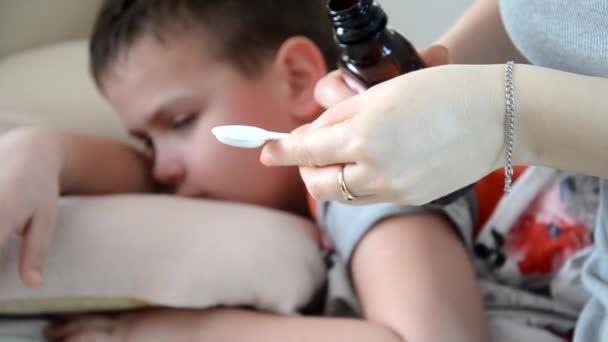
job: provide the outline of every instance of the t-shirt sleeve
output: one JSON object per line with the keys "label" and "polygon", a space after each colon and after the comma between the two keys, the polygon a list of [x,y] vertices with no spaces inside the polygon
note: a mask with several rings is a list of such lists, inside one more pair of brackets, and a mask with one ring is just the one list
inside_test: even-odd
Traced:
{"label": "t-shirt sleeve", "polygon": [[593,342],[608,341],[608,231],[608,180],[603,180],[600,195],[600,205],[598,211],[594,233],[594,248],[591,256],[584,267],[582,276],[583,282],[591,297],[579,318],[575,332],[574,342]]}
{"label": "t-shirt sleeve", "polygon": [[474,191],[470,192],[451,203],[444,206],[433,205],[417,206],[405,206],[389,203],[384,203],[360,206],[347,205],[339,202],[318,202],[317,207],[317,216],[319,224],[331,241],[335,250],[348,266],[353,251],[368,231],[374,227],[376,223],[386,218],[402,215],[433,212],[439,215],[445,215],[453,224],[458,233],[469,248],[471,244],[473,230],[476,220],[476,205]]}

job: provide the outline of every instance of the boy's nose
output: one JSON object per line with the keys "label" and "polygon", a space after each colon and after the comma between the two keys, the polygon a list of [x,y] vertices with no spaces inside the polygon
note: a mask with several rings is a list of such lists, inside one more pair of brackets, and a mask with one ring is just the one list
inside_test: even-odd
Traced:
{"label": "boy's nose", "polygon": [[156,181],[164,185],[170,186],[173,188],[177,187],[183,180],[185,173],[183,168],[175,161],[171,162],[166,160],[162,160],[156,159],[154,165],[153,175]]}

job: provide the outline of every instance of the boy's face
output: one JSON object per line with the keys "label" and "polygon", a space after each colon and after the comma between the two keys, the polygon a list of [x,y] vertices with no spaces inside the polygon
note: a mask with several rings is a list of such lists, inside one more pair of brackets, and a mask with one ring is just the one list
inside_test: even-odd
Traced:
{"label": "boy's face", "polygon": [[200,35],[187,34],[161,42],[148,34],[140,38],[117,60],[103,79],[103,91],[130,132],[150,143],[155,152],[154,175],[157,181],[170,186],[178,195],[244,202],[289,210],[295,200],[302,197],[304,189],[296,168],[265,168],[259,161],[259,149],[240,149],[220,144],[210,132],[214,126],[230,124],[252,125],[275,131],[288,132],[302,124],[289,115],[289,103],[271,67],[256,79],[248,79],[230,64],[220,63],[201,39]]}

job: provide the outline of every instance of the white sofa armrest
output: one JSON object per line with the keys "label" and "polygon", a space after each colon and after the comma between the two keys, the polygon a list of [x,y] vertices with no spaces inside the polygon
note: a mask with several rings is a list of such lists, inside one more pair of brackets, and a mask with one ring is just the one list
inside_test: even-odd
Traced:
{"label": "white sofa armrest", "polygon": [[0,58],[17,51],[77,38],[85,38],[89,34],[97,12],[103,0],[1,0],[0,5]]}

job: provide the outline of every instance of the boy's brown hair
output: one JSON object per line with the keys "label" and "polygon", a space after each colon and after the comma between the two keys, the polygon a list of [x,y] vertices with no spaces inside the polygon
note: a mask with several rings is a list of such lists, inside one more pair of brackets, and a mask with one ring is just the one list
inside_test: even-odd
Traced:
{"label": "boy's brown hair", "polygon": [[227,60],[248,77],[254,77],[267,57],[272,56],[283,42],[292,36],[305,36],[315,42],[322,52],[329,69],[333,69],[338,55],[326,9],[326,0],[106,0],[101,9],[96,21],[90,43],[90,65],[95,81],[101,87],[101,79],[122,52],[127,51],[134,42],[143,35],[151,33],[161,41],[171,35],[196,30],[213,42],[215,39],[215,46],[210,47],[210,51]]}

